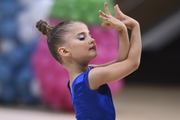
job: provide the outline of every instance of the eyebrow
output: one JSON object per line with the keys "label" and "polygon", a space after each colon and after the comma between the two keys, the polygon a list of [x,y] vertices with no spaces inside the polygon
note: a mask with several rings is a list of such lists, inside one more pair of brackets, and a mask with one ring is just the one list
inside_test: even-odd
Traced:
{"label": "eyebrow", "polygon": [[[76,35],[77,36],[81,34],[86,34],[86,32],[81,32]],[[88,34],[91,35],[89,30]]]}

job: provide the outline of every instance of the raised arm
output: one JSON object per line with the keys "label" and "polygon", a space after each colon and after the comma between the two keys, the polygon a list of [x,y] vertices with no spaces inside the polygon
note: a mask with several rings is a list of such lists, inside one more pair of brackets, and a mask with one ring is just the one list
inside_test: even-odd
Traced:
{"label": "raised arm", "polygon": [[[120,39],[119,44],[119,51],[118,60],[117,61],[119,62],[125,60],[127,58],[130,46],[129,39],[127,33],[126,35],[122,34],[119,32]],[[120,10],[117,4],[116,6],[115,4],[114,8],[115,18],[121,21],[122,22],[123,22],[123,18],[124,16]]]}
{"label": "raised arm", "polygon": [[[118,5],[115,5],[114,10],[115,8],[116,18],[122,21],[126,26],[128,28],[131,30],[132,30],[131,33],[131,41],[130,39],[131,45],[130,43],[131,47],[135,47],[134,46],[134,44],[138,44],[135,46],[139,45],[140,46],[135,48],[136,49],[138,49],[134,51],[135,53],[133,53],[133,51],[129,53],[128,56],[129,57],[135,58],[132,56],[135,55],[139,55],[136,57],[140,59],[135,59],[139,61],[136,62],[140,63],[141,53],[141,49],[142,49],[141,45],[141,39],[140,26],[138,22],[132,18],[124,14],[120,9]],[[140,40],[140,41],[138,41],[134,43],[134,42],[137,38],[137,40]],[[132,49],[134,49],[132,48],[130,48]],[[137,54],[136,52],[137,51]]]}
{"label": "raised arm", "polygon": [[[90,66],[97,67],[102,67],[112,64],[116,62],[118,62],[122,61],[126,59],[128,54],[130,45],[128,36],[127,32],[122,31],[118,31],[119,35],[119,47],[118,58],[116,60],[112,61],[99,65],[92,65]],[[120,9],[116,8],[119,6],[115,5],[117,6],[114,6],[114,10],[115,16],[117,19],[121,21],[123,17],[122,15],[122,11],[121,13]],[[110,11],[109,11],[107,3],[104,4],[105,12],[106,14],[111,15]],[[102,26],[105,27],[110,27],[108,23],[103,23]]]}
{"label": "raised arm", "polygon": [[125,19],[124,22],[119,20],[112,16],[102,12],[101,10],[100,12],[100,18],[106,21],[106,23],[105,24],[114,29],[117,30],[122,34],[127,34],[127,30],[125,26],[125,25],[130,29],[132,30],[131,35],[131,43],[129,51],[126,59],[120,62],[117,62],[107,66],[103,67],[99,67],[92,69],[89,73],[89,84],[91,89],[97,89],[100,85],[104,84],[121,79],[128,75],[137,69],[140,63],[141,51],[141,39],[140,28],[139,23],[135,20],[125,15]]}

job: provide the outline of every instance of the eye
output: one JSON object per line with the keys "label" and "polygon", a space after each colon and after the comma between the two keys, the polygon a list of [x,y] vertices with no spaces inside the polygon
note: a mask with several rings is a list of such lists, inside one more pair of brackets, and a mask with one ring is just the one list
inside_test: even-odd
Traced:
{"label": "eye", "polygon": [[84,40],[85,38],[86,37],[82,34],[80,35],[79,35],[78,39],[80,40]]}

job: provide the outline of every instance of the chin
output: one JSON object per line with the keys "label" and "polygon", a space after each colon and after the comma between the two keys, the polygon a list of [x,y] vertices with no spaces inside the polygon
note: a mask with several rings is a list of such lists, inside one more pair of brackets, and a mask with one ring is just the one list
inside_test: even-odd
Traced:
{"label": "chin", "polygon": [[92,59],[96,58],[97,54],[97,52],[92,58]]}
{"label": "chin", "polygon": [[89,59],[90,61],[95,58],[96,58],[97,54],[97,51],[96,53],[92,53],[89,55]]}

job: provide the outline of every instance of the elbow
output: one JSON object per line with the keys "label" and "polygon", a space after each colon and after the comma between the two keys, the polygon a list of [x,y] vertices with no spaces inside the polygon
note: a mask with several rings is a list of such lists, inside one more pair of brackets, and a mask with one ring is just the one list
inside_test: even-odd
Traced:
{"label": "elbow", "polygon": [[134,71],[138,69],[140,65],[140,60],[136,60],[138,61],[134,61],[133,64]]}

